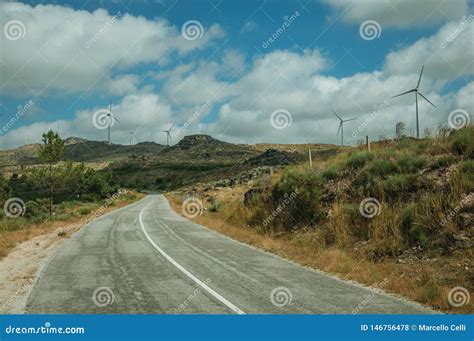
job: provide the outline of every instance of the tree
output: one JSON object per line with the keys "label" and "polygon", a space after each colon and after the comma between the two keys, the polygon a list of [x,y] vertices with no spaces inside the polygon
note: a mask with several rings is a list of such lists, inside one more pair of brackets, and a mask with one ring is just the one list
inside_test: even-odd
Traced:
{"label": "tree", "polygon": [[50,130],[42,135],[42,139],[43,145],[40,151],[40,158],[49,165],[49,177],[48,181],[49,189],[49,212],[50,220],[52,217],[53,195],[53,188],[54,184],[53,177],[53,165],[57,164],[60,160],[64,152],[64,142],[57,133],[53,132],[53,130]]}
{"label": "tree", "polygon": [[7,180],[4,178],[2,174],[0,174],[0,202],[2,202],[7,199],[10,194],[10,187]]}
{"label": "tree", "polygon": [[400,139],[406,135],[404,135],[405,131],[406,125],[404,122],[398,122],[396,125],[396,135],[397,139]]}

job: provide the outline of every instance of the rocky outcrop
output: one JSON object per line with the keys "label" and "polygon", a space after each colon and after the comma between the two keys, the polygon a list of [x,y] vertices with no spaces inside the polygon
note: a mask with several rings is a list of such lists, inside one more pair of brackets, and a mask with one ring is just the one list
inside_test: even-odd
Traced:
{"label": "rocky outcrop", "polygon": [[252,157],[245,161],[245,164],[259,166],[269,166],[284,165],[288,165],[296,163],[302,160],[302,155],[295,153],[289,153],[284,151],[280,151],[275,149],[268,149],[263,153],[256,156]]}

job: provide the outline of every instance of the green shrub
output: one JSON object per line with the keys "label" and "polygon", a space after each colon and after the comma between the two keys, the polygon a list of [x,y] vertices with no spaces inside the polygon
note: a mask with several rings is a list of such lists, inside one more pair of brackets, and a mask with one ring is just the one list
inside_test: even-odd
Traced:
{"label": "green shrub", "polygon": [[342,167],[338,164],[333,164],[322,172],[322,177],[326,180],[334,180],[340,177],[341,175]]}
{"label": "green shrub", "polygon": [[436,169],[448,167],[456,161],[456,157],[455,157],[451,155],[443,155],[439,157],[431,162],[429,166],[430,169]]}
{"label": "green shrub", "polygon": [[346,166],[351,168],[354,169],[358,169],[362,167],[367,163],[365,162],[372,160],[374,156],[371,153],[367,152],[358,152],[351,154],[347,161]]}
{"label": "green shrub", "polygon": [[469,158],[474,158],[474,126],[470,126],[455,132],[452,137],[451,147],[453,152],[459,155],[462,155]]}
{"label": "green shrub", "polygon": [[47,199],[39,199],[32,201],[26,201],[26,208],[24,216],[29,222],[34,223],[39,223],[45,221],[49,219],[48,203]]}
{"label": "green shrub", "polygon": [[399,223],[401,232],[404,239],[408,247],[416,245],[420,245],[425,246],[428,240],[428,231],[416,223],[417,207],[415,203],[411,203],[404,207],[401,211],[399,217]]}
{"label": "green shrub", "polygon": [[351,203],[347,203],[342,206],[342,213],[347,217],[349,224],[347,227],[348,230],[350,230],[350,234],[358,240],[368,240],[368,230],[366,220],[361,214],[359,208],[358,204]]}
{"label": "green shrub", "polygon": [[221,201],[217,201],[215,202],[210,206],[208,210],[211,212],[219,212],[221,209],[224,203]]}
{"label": "green shrub", "polygon": [[66,221],[70,219],[71,219],[71,215],[70,214],[62,213],[60,214],[55,215],[53,219],[57,221]]}
{"label": "green shrub", "polygon": [[91,207],[86,206],[84,207],[80,207],[77,211],[78,214],[82,216],[82,215],[86,215],[90,213],[92,209],[91,208]]}
{"label": "green shrub", "polygon": [[383,176],[391,174],[398,172],[398,168],[396,163],[394,161],[385,159],[379,159],[374,161],[373,161],[368,168],[368,172],[372,174],[373,175]]}
{"label": "green shrub", "polygon": [[402,173],[413,173],[417,172],[427,165],[428,162],[426,158],[422,157],[418,157],[411,154],[404,154],[397,159],[397,163],[399,168]]}
{"label": "green shrub", "polygon": [[292,171],[288,171],[280,179],[280,181],[273,186],[271,196],[273,207],[273,212],[276,212],[274,222],[281,225],[285,229],[289,229],[293,226],[310,226],[316,223],[323,217],[323,213],[319,199],[321,186],[321,179],[313,173],[307,173]]}
{"label": "green shrub", "polygon": [[467,160],[463,162],[462,162],[460,166],[460,170],[463,172],[470,174],[474,174],[474,160]]}
{"label": "green shrub", "polygon": [[381,184],[384,196],[392,201],[398,198],[402,198],[404,194],[408,194],[416,191],[417,187],[417,176],[408,174],[397,174],[389,176],[386,180],[382,180]]}

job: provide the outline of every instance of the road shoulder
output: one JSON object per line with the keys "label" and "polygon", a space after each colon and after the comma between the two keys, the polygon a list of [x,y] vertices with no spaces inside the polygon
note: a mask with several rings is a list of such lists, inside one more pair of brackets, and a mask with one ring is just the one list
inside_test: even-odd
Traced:
{"label": "road shoulder", "polygon": [[[0,314],[21,314],[25,313],[25,308],[28,297],[36,281],[51,258],[63,243],[69,239],[78,231],[95,218],[98,218],[97,212],[92,212],[89,217],[83,218],[79,221],[63,222],[61,225],[56,222],[52,222],[50,227],[43,229],[42,233],[38,235],[33,234],[28,238],[9,251],[7,255],[0,260]],[[140,201],[145,196],[139,195],[134,202],[123,201],[117,202],[115,206],[111,206],[104,210],[100,210],[100,217]]]}

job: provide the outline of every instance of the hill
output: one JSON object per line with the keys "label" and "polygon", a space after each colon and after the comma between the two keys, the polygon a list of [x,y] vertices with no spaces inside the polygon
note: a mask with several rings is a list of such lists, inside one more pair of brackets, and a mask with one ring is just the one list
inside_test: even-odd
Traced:
{"label": "hill", "polygon": [[[122,186],[160,190],[173,188],[194,183],[211,181],[226,178],[231,178],[242,172],[247,172],[256,167],[267,166],[279,167],[297,163],[307,157],[307,146],[313,146],[316,154],[330,156],[338,151],[337,147],[329,145],[291,145],[290,149],[281,144],[274,145],[270,144],[249,145],[228,143],[203,134],[184,136],[178,143],[172,146],[166,146],[151,142],[143,142],[132,145],[109,144],[104,141],[92,141],[77,137],[70,137],[65,140],[65,151],[62,162],[85,163],[95,169],[100,169],[104,172],[110,172],[113,176],[113,181]],[[21,174],[24,167],[41,167],[41,161],[38,157],[41,144],[32,144],[9,150],[0,151],[0,168],[7,177],[13,174]]]}

